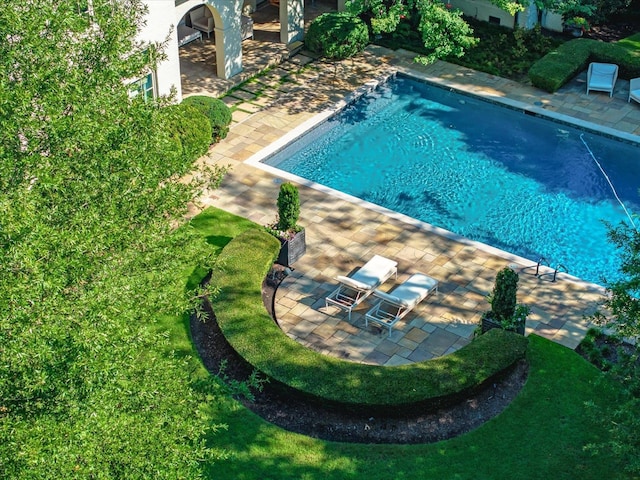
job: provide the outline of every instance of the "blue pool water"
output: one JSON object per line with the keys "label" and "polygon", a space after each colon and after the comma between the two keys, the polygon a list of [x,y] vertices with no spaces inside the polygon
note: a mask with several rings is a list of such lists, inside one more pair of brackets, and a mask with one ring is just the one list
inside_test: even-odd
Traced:
{"label": "blue pool water", "polygon": [[597,135],[468,96],[459,94],[400,76],[360,99],[265,162],[280,169],[478,241],[535,261],[544,256],[552,266],[559,264],[566,266],[570,274],[595,283],[618,278],[618,255],[607,239],[603,220],[616,224],[629,221],[606,179],[589,153],[587,145],[604,169],[629,213],[640,212],[638,189],[640,185],[640,147]]}

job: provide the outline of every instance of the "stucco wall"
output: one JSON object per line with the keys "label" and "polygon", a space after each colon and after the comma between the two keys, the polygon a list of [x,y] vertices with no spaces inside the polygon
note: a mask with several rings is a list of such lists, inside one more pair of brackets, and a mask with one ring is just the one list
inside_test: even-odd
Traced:
{"label": "stucco wall", "polygon": [[500,9],[496,6],[486,0],[450,0],[449,2],[452,6],[452,7],[460,10],[467,16],[475,18],[484,21],[489,21],[489,17],[493,17],[499,19],[500,25],[513,28],[515,23],[515,17]]}
{"label": "stucco wall", "polygon": [[[484,21],[489,21],[489,17],[493,17],[499,19],[501,25],[511,28],[515,28],[516,22],[520,27],[527,28],[532,28],[537,22],[537,10],[533,7],[531,11],[526,10],[519,13],[517,18],[500,9],[487,0],[450,0],[449,3],[454,8],[461,10],[466,15]],[[561,32],[563,29],[561,15],[545,10],[541,16],[541,26],[549,30]],[[533,15],[533,18],[527,18],[527,15]]]}
{"label": "stucco wall", "polygon": [[174,12],[176,9],[174,0],[143,0],[148,7],[147,21],[139,35],[141,41],[146,42],[163,42],[169,38],[164,51],[168,58],[159,64],[156,72],[156,93],[159,95],[169,95],[173,86],[176,90],[180,101],[181,97],[181,83],[177,39],[177,35],[175,31],[175,26],[179,22],[174,17]]}
{"label": "stucco wall", "polygon": [[559,14],[548,11],[543,11],[541,19],[541,26],[550,30],[559,32],[563,32],[563,20],[561,15]]}

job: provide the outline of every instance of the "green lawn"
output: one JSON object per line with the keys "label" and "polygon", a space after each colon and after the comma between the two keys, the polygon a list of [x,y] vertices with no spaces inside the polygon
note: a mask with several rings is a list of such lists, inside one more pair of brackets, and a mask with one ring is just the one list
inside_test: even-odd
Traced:
{"label": "green lawn", "polygon": [[582,445],[599,439],[603,433],[585,418],[584,402],[594,398],[605,404],[614,400],[616,392],[594,384],[600,373],[572,351],[539,337],[530,337],[529,359],[531,367],[529,380],[521,393],[505,412],[473,432],[451,440],[429,445],[362,445],[325,442],[290,433],[268,424],[231,400],[220,406],[219,421],[228,424],[228,430],[217,434],[211,441],[223,449],[229,458],[208,467],[208,474],[215,478],[254,479],[332,479],[359,478],[378,479],[414,479],[419,478],[450,479],[593,479],[612,478],[612,473],[620,470],[612,458],[599,457],[594,458],[583,452]]}
{"label": "green lawn", "polygon": [[[531,336],[528,354],[530,374],[524,389],[513,403],[501,415],[470,433],[454,439],[429,445],[367,445],[326,442],[285,431],[264,421],[230,398],[214,395],[207,408],[218,423],[227,425],[227,429],[216,431],[207,441],[219,453],[218,461],[205,465],[205,477],[227,479],[414,479],[418,478],[449,479],[593,479],[612,478],[620,469],[615,460],[607,456],[592,457],[583,451],[584,445],[601,439],[606,434],[586,417],[584,402],[592,400],[604,405],[613,403],[619,391],[617,386],[597,381],[601,376],[599,371],[572,351],[540,337]],[[253,224],[215,209],[209,209],[192,224],[219,248],[235,235]],[[187,349],[189,342],[185,320],[172,323],[174,344],[178,350]],[[194,368],[202,369],[201,365],[194,358]]]}
{"label": "green lawn", "polygon": [[640,32],[630,36],[626,38],[619,41],[618,44],[629,50],[633,52],[637,55],[640,54]]}

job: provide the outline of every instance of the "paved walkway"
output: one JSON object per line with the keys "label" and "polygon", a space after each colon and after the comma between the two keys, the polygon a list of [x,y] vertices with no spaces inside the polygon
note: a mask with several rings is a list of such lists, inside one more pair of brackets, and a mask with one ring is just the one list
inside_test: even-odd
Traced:
{"label": "paved walkway", "polygon": [[[470,341],[482,312],[488,309],[486,299],[498,270],[510,264],[521,273],[518,301],[533,307],[527,322],[527,334],[533,332],[575,349],[590,325],[583,317],[593,311],[602,294],[601,288],[562,275],[553,283],[550,275],[535,277],[531,262],[436,229],[428,225],[348,197],[327,193],[326,189],[300,182],[301,224],[306,227],[307,253],[278,289],[275,315],[286,334],[303,344],[326,354],[355,361],[383,365],[396,365],[427,359],[454,351]],[[372,47],[356,59],[338,63],[313,62],[304,55],[298,55],[225,97],[231,105],[245,105],[243,117],[236,117],[229,136],[213,148],[202,161],[233,166],[221,188],[206,195],[190,208],[192,215],[209,204],[230,211],[264,225],[275,221],[277,190],[288,175],[266,171],[244,161],[289,136],[291,132],[362,85],[396,69],[406,70],[430,80],[475,93],[524,103],[530,108],[540,108],[640,136],[640,108],[627,105],[623,81],[612,100],[605,94],[585,95],[579,87],[580,77],[560,92],[552,95],[514,82],[441,62],[427,67],[413,64],[411,54]],[[346,274],[361,266],[375,253],[399,261],[397,285],[414,272],[423,272],[439,280],[439,292],[430,296],[394,328],[391,337],[377,326],[365,327],[363,314],[372,305],[367,300],[348,320],[346,314],[333,307],[325,308],[324,297],[335,285],[334,276]],[[383,289],[392,289],[395,281],[389,280]]]}
{"label": "paved walkway", "polygon": [[[205,95],[218,97],[270,67],[277,66],[290,57],[292,53],[285,44],[279,43],[280,36],[279,9],[267,2],[251,15],[254,23],[254,38],[243,40],[242,45],[242,55],[243,71],[227,80],[217,77],[216,70],[217,59],[214,34],[210,36],[204,35],[201,41],[195,41],[179,49],[182,90],[183,96],[198,95]],[[328,0],[306,0],[304,13],[306,26],[321,13],[335,10],[335,3]],[[254,109],[248,113],[255,113]]]}

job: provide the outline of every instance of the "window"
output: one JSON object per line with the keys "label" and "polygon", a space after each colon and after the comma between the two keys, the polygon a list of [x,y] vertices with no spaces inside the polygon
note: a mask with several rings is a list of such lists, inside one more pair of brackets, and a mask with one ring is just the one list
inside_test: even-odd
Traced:
{"label": "window", "polygon": [[150,73],[139,80],[132,82],[129,86],[129,98],[135,98],[139,96],[145,101],[151,100],[155,97],[154,90],[154,77],[152,73]]}

